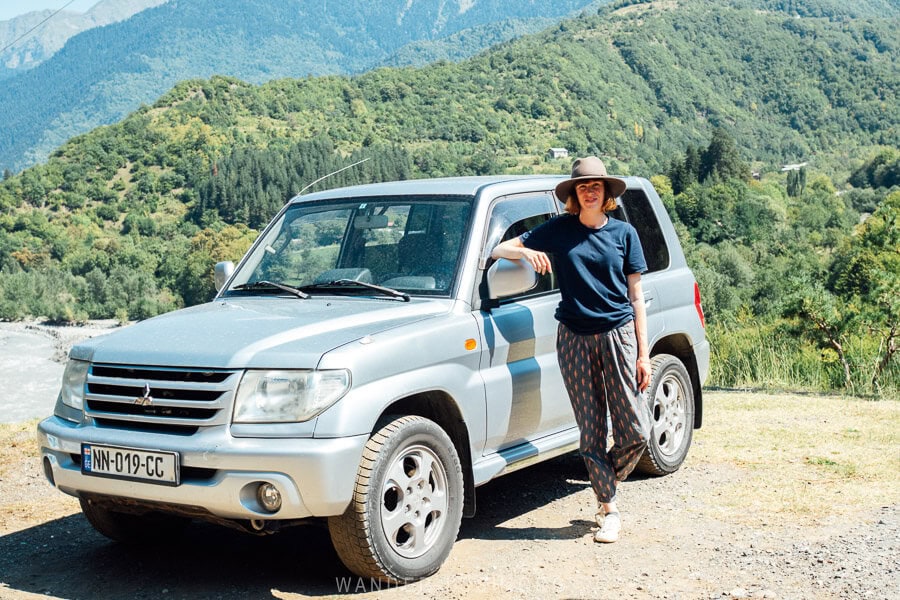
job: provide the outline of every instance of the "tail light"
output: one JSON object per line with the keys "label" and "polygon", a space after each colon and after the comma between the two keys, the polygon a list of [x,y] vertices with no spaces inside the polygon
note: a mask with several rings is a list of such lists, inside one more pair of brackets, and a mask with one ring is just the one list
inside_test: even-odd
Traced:
{"label": "tail light", "polygon": [[694,303],[702,326],[705,328],[705,317],[702,306],[699,285],[695,280],[694,287]]}

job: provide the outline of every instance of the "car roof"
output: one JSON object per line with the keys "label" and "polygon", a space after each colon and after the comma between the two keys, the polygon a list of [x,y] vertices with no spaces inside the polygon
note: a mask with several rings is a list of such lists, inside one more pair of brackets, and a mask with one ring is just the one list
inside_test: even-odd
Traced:
{"label": "car roof", "polygon": [[532,188],[540,180],[547,180],[547,186],[561,179],[544,176],[501,175],[475,176],[418,179],[366,184],[337,188],[324,191],[295,196],[291,202],[331,199],[349,196],[381,196],[414,194],[468,196],[475,195],[487,186],[528,182]]}
{"label": "car roof", "polygon": [[[369,197],[403,195],[476,196],[489,187],[493,195],[504,195],[539,190],[553,190],[558,183],[569,177],[565,175],[491,175],[489,176],[473,176],[417,179],[357,185],[337,188],[295,196],[290,200],[291,204],[304,202],[351,197]],[[629,188],[640,187],[637,177],[623,177]]]}
{"label": "car roof", "polygon": [[[489,189],[493,197],[511,194],[553,190],[559,182],[569,178],[565,175],[482,175],[462,177],[442,177],[419,179],[411,179],[354,185],[297,195],[290,199],[288,204],[294,204],[342,198],[415,195],[430,196],[478,196],[484,191]],[[623,177],[628,189],[643,188],[640,177]]]}

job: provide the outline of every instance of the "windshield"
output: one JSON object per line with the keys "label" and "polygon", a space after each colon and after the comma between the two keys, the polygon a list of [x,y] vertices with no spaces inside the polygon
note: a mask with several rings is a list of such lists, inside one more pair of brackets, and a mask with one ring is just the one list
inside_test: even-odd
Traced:
{"label": "windshield", "polygon": [[[322,284],[343,280],[373,284],[416,295],[450,295],[471,208],[472,197],[399,196],[393,197],[361,198],[291,205],[265,234],[232,280],[227,295],[258,293],[266,286],[246,285],[261,281],[301,288],[311,286],[311,292],[324,290]],[[347,294],[348,287],[344,285],[336,288]],[[366,288],[359,286],[358,290],[365,292]]]}

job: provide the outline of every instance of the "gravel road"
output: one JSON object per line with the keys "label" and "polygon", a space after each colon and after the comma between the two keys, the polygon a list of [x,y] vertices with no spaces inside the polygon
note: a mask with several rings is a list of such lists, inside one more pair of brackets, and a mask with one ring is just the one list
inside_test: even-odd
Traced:
{"label": "gravel road", "polygon": [[[51,488],[42,478],[34,438],[34,420],[25,424],[0,426],[0,598],[16,600],[42,598],[93,599],[302,598],[323,597],[481,599],[515,598],[682,599],[706,598],[855,599],[900,599],[900,501],[894,484],[854,505],[837,507],[827,500],[814,515],[769,511],[755,500],[736,505],[733,491],[751,478],[748,470],[719,450],[727,424],[711,421],[695,433],[694,450],[681,470],[664,478],[634,477],[620,487],[619,497],[624,519],[623,539],[612,545],[592,543],[593,500],[583,463],[577,454],[566,455],[499,479],[479,488],[477,516],[465,520],[452,554],[437,575],[398,589],[353,577],[339,564],[324,527],[305,525],[263,539],[199,522],[190,528],[185,538],[165,548],[129,548],[114,544],[93,531],[79,513],[77,501]],[[743,397],[735,392],[707,392],[705,406],[724,406]],[[796,407],[816,398],[760,396],[760,400]],[[790,483],[775,469],[769,483],[773,497]],[[900,450],[887,460],[900,466]],[[761,434],[760,447],[773,443]]]}
{"label": "gravel road", "polygon": [[765,514],[740,525],[716,517],[715,491],[721,482],[737,476],[732,470],[713,465],[689,464],[672,476],[627,481],[620,492],[625,521],[624,537],[615,545],[599,545],[591,542],[592,499],[581,458],[571,454],[492,482],[480,489],[478,515],[465,522],[450,558],[434,577],[400,588],[391,588],[353,577],[340,566],[324,527],[300,527],[263,539],[205,524],[194,524],[185,539],[166,548],[123,548],[96,534],[78,513],[77,502],[50,489],[39,473],[35,460],[22,466],[21,472],[0,481],[5,517],[0,524],[0,598],[31,599],[216,598],[220,599],[329,597],[336,596],[463,599],[530,598],[841,598],[894,599],[900,596],[900,511],[896,505],[857,513],[851,518],[822,518],[819,522],[770,522]]}

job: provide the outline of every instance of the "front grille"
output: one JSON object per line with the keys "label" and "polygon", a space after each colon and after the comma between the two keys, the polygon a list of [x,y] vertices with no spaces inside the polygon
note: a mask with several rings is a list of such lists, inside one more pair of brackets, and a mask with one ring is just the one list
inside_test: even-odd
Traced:
{"label": "front grille", "polygon": [[150,406],[141,406],[124,404],[117,402],[90,400],[90,408],[92,412],[103,413],[115,413],[131,415],[157,416],[182,419],[208,419],[214,416],[217,410],[209,408],[179,407],[160,406],[156,405]]}
{"label": "front grille", "polygon": [[96,364],[91,366],[87,381],[85,403],[87,414],[105,426],[122,427],[151,431],[163,431],[170,429],[184,431],[206,426],[227,424],[234,393],[241,371],[127,366]]}
{"label": "front grille", "polygon": [[[162,389],[155,386],[152,390],[152,398],[159,400],[169,400],[214,401],[221,395],[221,391],[210,390],[178,389]],[[133,396],[136,392],[138,397],[143,394],[143,387],[136,390],[132,387],[116,385],[97,384],[93,384],[89,390],[95,394],[107,396]]]}
{"label": "front grille", "polygon": [[129,423],[126,421],[115,419],[106,419],[95,416],[94,424],[99,427],[121,429],[127,426],[130,429],[135,429],[141,431],[155,433],[163,433],[173,435],[189,436],[194,434],[199,430],[199,426],[191,426],[175,425],[167,423],[151,423],[147,422]]}
{"label": "front grille", "polygon": [[[173,370],[141,367],[134,367],[110,366],[97,364],[92,366],[92,373],[99,377],[138,377],[145,380],[166,381],[172,378]],[[229,377],[233,373],[229,371],[204,371],[180,370],[178,376],[180,380],[185,382],[220,383]]]}

